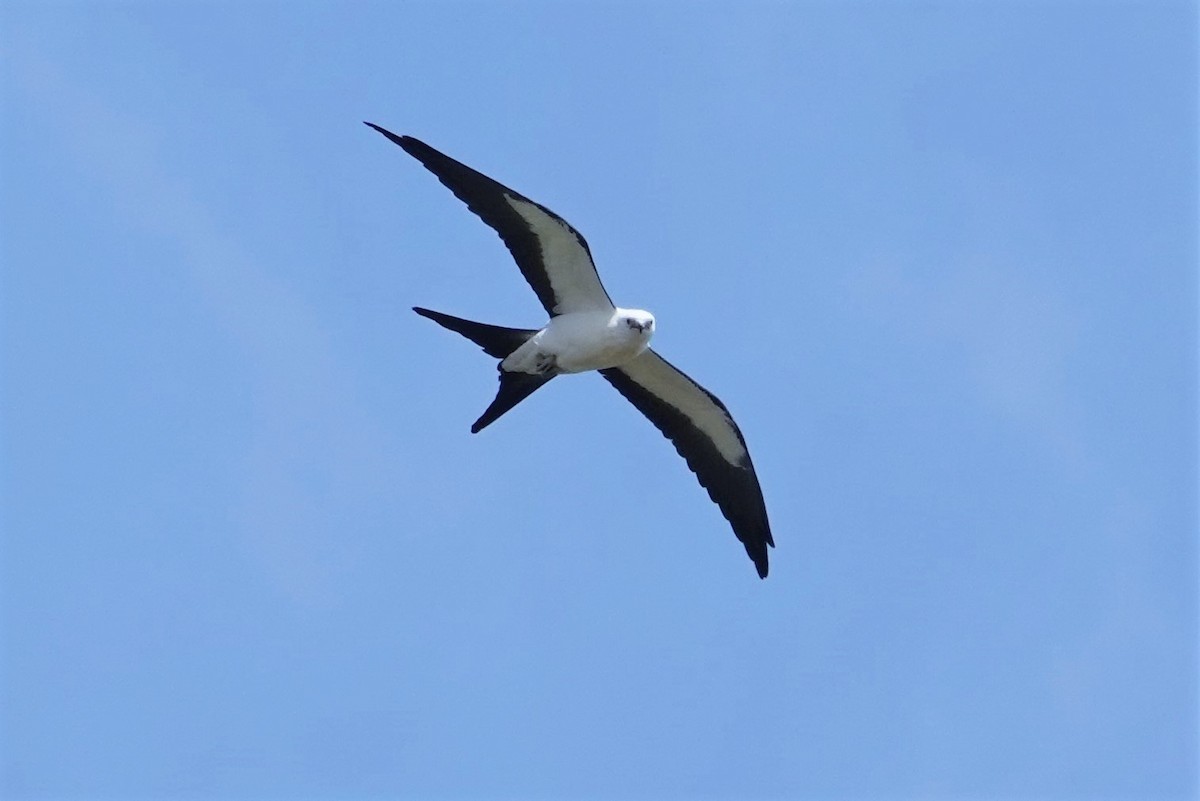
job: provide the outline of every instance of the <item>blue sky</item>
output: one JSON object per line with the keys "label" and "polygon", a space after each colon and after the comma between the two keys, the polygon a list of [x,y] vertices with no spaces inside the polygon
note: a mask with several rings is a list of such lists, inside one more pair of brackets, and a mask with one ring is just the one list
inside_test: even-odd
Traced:
{"label": "blue sky", "polygon": [[[1194,3],[321,4],[6,3],[0,13],[3,125],[0,137],[3,537],[0,550],[0,793],[7,798],[1179,799],[1197,794],[1197,19]],[[759,469],[778,547],[764,582],[670,445],[596,375],[560,379],[477,437],[467,430],[494,394],[494,363],[470,344],[407,311],[414,304],[504,325],[540,326],[544,315],[497,238],[415,162],[360,121],[415,135],[556,210],[586,234],[613,299],[657,314],[656,348],[722,398],[738,417]]]}

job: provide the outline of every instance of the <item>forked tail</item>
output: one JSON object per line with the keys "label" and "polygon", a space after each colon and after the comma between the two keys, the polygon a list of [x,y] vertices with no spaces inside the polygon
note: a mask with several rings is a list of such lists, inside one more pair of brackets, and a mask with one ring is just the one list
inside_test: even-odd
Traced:
{"label": "forked tail", "polygon": [[537,330],[517,329],[480,323],[414,306],[413,311],[422,316],[432,320],[444,327],[460,334],[477,344],[489,355],[499,359],[504,359],[537,332]]}
{"label": "forked tail", "polygon": [[[478,345],[489,355],[502,360],[536,334],[537,330],[508,328],[475,322],[414,306],[414,311],[446,328],[462,335]],[[554,372],[535,374],[505,371],[498,366],[500,383],[496,397],[483,414],[471,427],[472,433],[477,433],[500,417],[554,377]]]}

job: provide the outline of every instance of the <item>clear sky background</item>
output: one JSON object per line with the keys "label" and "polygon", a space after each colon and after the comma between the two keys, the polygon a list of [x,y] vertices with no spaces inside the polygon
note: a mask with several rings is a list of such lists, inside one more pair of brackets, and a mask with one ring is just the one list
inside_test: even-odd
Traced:
{"label": "clear sky background", "polygon": [[[0,794],[7,798],[1180,799],[1197,793],[1196,9],[1193,3],[348,4],[7,3],[0,9],[4,532],[0,554]],[[657,314],[656,348],[723,399],[739,419],[760,473],[778,547],[764,582],[671,445],[597,375],[562,378],[477,437],[467,430],[495,392],[494,362],[466,341],[409,312],[413,304],[509,326],[541,326],[545,316],[498,239],[418,164],[360,121],[415,135],[556,210],[587,235],[613,299]]]}

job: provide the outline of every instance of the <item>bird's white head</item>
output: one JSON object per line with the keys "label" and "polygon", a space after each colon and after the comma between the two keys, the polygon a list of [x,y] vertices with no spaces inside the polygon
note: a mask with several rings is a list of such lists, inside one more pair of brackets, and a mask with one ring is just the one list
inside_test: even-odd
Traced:
{"label": "bird's white head", "polygon": [[640,338],[648,342],[655,329],[655,318],[649,311],[635,309],[618,309],[614,320],[618,326],[622,326],[634,333]]}

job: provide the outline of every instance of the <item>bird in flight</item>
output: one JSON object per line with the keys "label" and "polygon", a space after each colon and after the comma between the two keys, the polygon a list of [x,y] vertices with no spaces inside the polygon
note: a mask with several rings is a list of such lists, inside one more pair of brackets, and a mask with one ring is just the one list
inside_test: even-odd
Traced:
{"label": "bird in flight", "polygon": [[768,546],[774,547],[762,493],[744,437],[721,401],[648,347],[657,323],[648,311],[616,307],[601,283],[584,237],[554,212],[410,136],[399,136],[371,122],[366,123],[419,161],[499,235],[551,318],[541,329],[516,329],[480,323],[417,307],[413,311],[473,341],[489,355],[500,360],[498,394],[470,430],[476,434],[560,374],[597,371],[670,440],[731,525],[762,578],[768,575]]}

